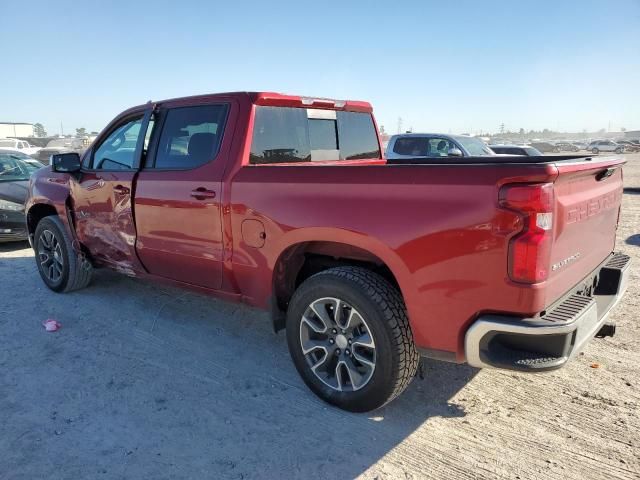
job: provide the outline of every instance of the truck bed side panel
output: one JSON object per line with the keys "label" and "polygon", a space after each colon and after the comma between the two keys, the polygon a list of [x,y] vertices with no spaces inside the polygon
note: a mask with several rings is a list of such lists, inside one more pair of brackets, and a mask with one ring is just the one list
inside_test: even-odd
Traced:
{"label": "truck bed side panel", "polygon": [[[515,312],[530,313],[544,307],[544,291],[511,283],[507,277],[507,253],[509,236],[513,234],[514,214],[497,208],[498,189],[503,183],[523,181],[549,181],[556,175],[555,167],[547,165],[506,165],[494,168],[483,166],[321,166],[306,165],[286,167],[244,167],[232,178],[230,199],[233,240],[233,269],[235,281],[250,303],[265,307],[272,291],[271,273],[281,253],[288,247],[299,242],[324,240],[344,243],[368,250],[387,264],[396,277],[405,299],[416,342],[420,347],[449,351],[460,351],[464,327],[481,310],[509,310]],[[266,239],[263,247],[249,246],[242,236],[242,223],[250,218],[264,225]]]}

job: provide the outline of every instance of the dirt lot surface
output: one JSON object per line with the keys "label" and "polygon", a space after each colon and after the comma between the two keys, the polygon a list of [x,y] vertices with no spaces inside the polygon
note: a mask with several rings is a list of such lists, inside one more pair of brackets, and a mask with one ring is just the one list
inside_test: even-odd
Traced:
{"label": "dirt lot surface", "polygon": [[[3,289],[0,313],[0,479],[163,478],[403,478],[464,479],[480,478],[611,479],[640,479],[640,326],[640,155],[627,155],[623,214],[617,247],[635,258],[629,292],[611,317],[619,326],[614,338],[592,341],[583,354],[563,370],[547,374],[527,375],[426,361],[424,381],[417,378],[401,398],[373,414],[349,414],[323,404],[306,389],[289,359],[284,334],[273,335],[266,314],[191,293],[99,271],[89,289],[62,296],[46,290],[37,273],[32,252],[25,244],[0,244],[0,277]],[[41,324],[47,317],[59,320],[64,327],[56,333],[46,333]]]}

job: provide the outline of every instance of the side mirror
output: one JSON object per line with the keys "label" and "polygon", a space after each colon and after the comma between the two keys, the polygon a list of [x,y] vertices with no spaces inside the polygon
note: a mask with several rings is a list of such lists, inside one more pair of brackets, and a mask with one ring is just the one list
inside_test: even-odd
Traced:
{"label": "side mirror", "polygon": [[458,148],[457,147],[453,147],[448,150],[448,156],[457,157],[461,157],[463,156],[463,152]]}
{"label": "side mirror", "polygon": [[63,153],[51,155],[51,165],[54,172],[65,173],[69,173],[78,172],[81,167],[81,162],[80,157],[78,153]]}

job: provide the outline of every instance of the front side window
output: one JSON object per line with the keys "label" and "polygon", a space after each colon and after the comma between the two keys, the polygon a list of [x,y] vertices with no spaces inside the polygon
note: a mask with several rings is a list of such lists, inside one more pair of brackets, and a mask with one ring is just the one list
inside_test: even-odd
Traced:
{"label": "front side window", "polygon": [[93,169],[116,170],[124,170],[133,168],[135,161],[135,154],[137,142],[142,124],[142,116],[122,124],[111,133],[107,137],[96,149],[93,158]]}
{"label": "front side window", "polygon": [[198,106],[173,108],[167,111],[158,145],[154,167],[161,169],[190,169],[198,167],[207,163],[215,158],[218,152],[222,138],[223,128],[227,113],[227,105],[205,105]]}
{"label": "front side window", "polygon": [[366,113],[283,107],[256,106],[250,160],[251,164],[284,163],[294,163],[318,161],[328,161],[381,158],[377,136],[371,115]]}
{"label": "front side window", "polygon": [[471,156],[490,156],[494,154],[488,146],[484,142],[477,138],[473,137],[459,136],[455,136],[456,140],[460,143],[469,154]]}
{"label": "front side window", "polygon": [[454,146],[448,139],[440,138],[430,138],[429,141],[429,148],[428,157],[444,157],[448,156],[448,151]]}

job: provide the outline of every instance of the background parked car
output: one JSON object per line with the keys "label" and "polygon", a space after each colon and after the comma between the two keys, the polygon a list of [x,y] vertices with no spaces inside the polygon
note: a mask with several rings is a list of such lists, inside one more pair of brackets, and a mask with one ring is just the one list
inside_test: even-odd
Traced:
{"label": "background parked car", "polygon": [[629,152],[631,153],[640,151],[640,143],[635,143],[631,141],[625,140],[620,140],[615,143],[617,143],[623,146],[625,152]]}
{"label": "background parked car", "polygon": [[27,141],[11,138],[2,138],[0,141],[0,148],[4,149],[8,149],[22,152],[28,155],[34,155],[41,149],[32,145]]}
{"label": "background parked car", "polygon": [[62,153],[70,153],[74,152],[80,154],[82,154],[86,148],[85,141],[83,138],[59,138],[50,141],[45,148],[41,149],[34,157],[43,162],[48,164],[51,155]]}
{"label": "background parked car", "polygon": [[579,149],[577,150],[587,150],[589,145],[588,144],[588,143],[580,141],[579,141],[570,142]]}
{"label": "background parked car", "polygon": [[549,142],[533,142],[532,141],[531,146],[535,148],[542,153],[559,152],[559,149],[553,144]]}
{"label": "background parked car", "polygon": [[555,142],[556,151],[567,151],[576,152],[580,150],[577,146],[569,142],[564,142],[560,141],[562,142]]}
{"label": "background parked car", "polygon": [[44,164],[38,160],[32,157],[21,152],[8,149],[4,149],[0,148],[0,154],[6,154],[15,159],[21,160],[28,164],[32,165],[35,168],[40,168],[44,166]]}
{"label": "background parked car", "polygon": [[427,133],[412,133],[392,136],[389,141],[386,152],[386,157],[389,161],[416,158],[461,157],[488,156],[494,155],[493,151],[480,139],[473,137],[461,135],[450,135]]}
{"label": "background parked car", "polygon": [[16,152],[4,151],[0,153],[0,242],[27,240],[26,221],[24,207],[28,190],[28,182],[30,175],[41,167],[29,164],[16,157]]}
{"label": "background parked car", "polygon": [[539,156],[543,155],[540,151],[533,147],[529,146],[507,145],[489,145],[489,148],[497,154],[504,155],[511,155],[534,156]]}
{"label": "background parked car", "polygon": [[623,153],[624,149],[624,146],[612,141],[608,140],[600,140],[592,142],[589,146],[589,149],[592,153],[597,154],[602,151],[603,152],[608,152]]}

